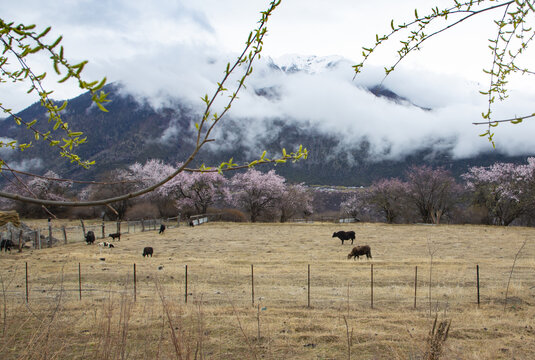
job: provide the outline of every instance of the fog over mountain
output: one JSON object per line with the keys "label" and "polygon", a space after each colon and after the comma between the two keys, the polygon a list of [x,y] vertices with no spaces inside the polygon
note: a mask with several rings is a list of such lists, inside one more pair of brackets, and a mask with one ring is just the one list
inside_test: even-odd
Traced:
{"label": "fog over mountain", "polygon": [[[383,80],[383,70],[372,67],[354,79],[351,60],[338,56],[323,57],[294,55],[279,58],[262,57],[255,65],[253,74],[225,119],[212,136],[216,139],[199,156],[199,161],[212,163],[233,157],[242,161],[254,159],[266,148],[273,156],[283,147],[290,150],[302,143],[311,153],[310,159],[302,163],[276,168],[278,172],[298,181],[352,185],[366,184],[379,177],[401,176],[407,165],[425,162],[454,169],[457,173],[465,171],[469,164],[487,164],[495,160],[535,154],[535,143],[531,138],[534,124],[502,125],[496,129],[496,151],[485,140],[477,135],[486,129],[472,125],[472,121],[479,121],[487,100],[478,93],[479,84],[468,83],[462,79],[401,68]],[[107,87],[110,95],[109,113],[101,113],[90,104],[88,96],[84,95],[70,101],[64,116],[72,127],[84,131],[90,141],[81,152],[107,170],[152,158],[161,158],[169,162],[180,161],[191,147],[191,136],[202,111],[201,96],[214,90],[231,56],[213,53],[190,45],[181,47],[178,57],[176,49],[160,59],[157,67],[151,66],[154,54],[137,57],[135,67],[146,69],[144,74],[134,73],[132,63],[110,64],[110,71],[121,81]],[[52,156],[43,156],[43,145],[38,145],[24,164],[20,154],[3,154],[7,159],[27,169],[57,168],[72,175],[96,177],[96,170],[86,173],[65,164],[58,165]],[[532,94],[516,94],[515,101],[498,105],[494,116],[527,113]],[[8,121],[0,122],[0,134],[7,138],[19,138],[18,129]],[[43,117],[44,111],[35,105],[20,113],[27,117]],[[226,97],[218,99],[221,105]]]}

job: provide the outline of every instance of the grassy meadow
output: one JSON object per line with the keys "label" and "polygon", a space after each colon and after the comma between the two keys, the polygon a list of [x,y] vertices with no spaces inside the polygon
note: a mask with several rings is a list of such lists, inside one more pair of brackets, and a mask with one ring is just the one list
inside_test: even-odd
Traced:
{"label": "grassy meadow", "polygon": [[[440,359],[535,359],[535,228],[441,225],[334,224],[330,223],[293,224],[213,223],[192,227],[169,228],[162,236],[155,231],[125,234],[113,249],[103,249],[80,241],[52,248],[0,254],[1,294],[0,359],[425,359],[429,358],[427,339],[436,315],[439,321],[452,320]],[[357,234],[355,245],[370,244],[374,260],[347,260],[352,244],[330,237],[337,230],[354,230]],[[476,264],[480,272],[480,306],[477,305]],[[154,258],[142,258],[144,246],[154,247]],[[371,306],[371,267],[373,263],[373,310]],[[416,304],[414,309],[416,265],[418,269]],[[26,262],[28,266],[28,304],[26,300]],[[134,263],[136,270],[136,285],[134,302]],[[511,272],[515,256],[525,242]],[[187,268],[187,304],[185,286],[186,264]],[[81,300],[79,285],[79,265],[81,277]],[[254,277],[254,298],[251,284]],[[310,264],[310,289],[308,270]]]}

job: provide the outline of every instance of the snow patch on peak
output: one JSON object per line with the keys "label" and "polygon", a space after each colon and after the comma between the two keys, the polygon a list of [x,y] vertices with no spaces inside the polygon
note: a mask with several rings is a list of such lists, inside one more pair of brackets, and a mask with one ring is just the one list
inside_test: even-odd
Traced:
{"label": "snow patch on peak", "polygon": [[304,72],[310,74],[322,73],[336,68],[341,63],[350,61],[340,56],[334,55],[321,57],[313,55],[308,55],[288,54],[275,59],[271,59],[274,64],[284,72],[289,73]]}

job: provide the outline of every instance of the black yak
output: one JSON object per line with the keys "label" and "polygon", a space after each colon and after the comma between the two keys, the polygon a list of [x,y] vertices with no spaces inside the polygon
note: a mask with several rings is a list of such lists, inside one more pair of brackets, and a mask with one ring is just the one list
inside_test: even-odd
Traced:
{"label": "black yak", "polygon": [[163,234],[166,228],[167,227],[163,224],[160,225],[159,234]]}
{"label": "black yak", "polygon": [[11,247],[13,247],[15,246],[12,240],[8,239],[2,239],[0,245],[0,251],[3,250],[6,252],[9,251],[11,251]]}
{"label": "black yak", "polygon": [[353,231],[349,231],[347,232],[343,231],[334,232],[332,237],[338,237],[341,241],[343,246],[345,240],[351,240],[351,243],[352,245],[355,238],[355,232]]}
{"label": "black yak", "polygon": [[366,255],[367,259],[372,258],[370,246],[366,245],[362,245],[364,246],[358,246],[354,247],[350,253],[348,254],[348,258],[349,260],[352,256],[353,257],[355,261],[360,256]]}
{"label": "black yak", "polygon": [[148,258],[149,254],[152,258],[153,254],[153,248],[151,247],[145,247],[143,250],[143,257],[147,256]]}
{"label": "black yak", "polygon": [[88,245],[93,244],[95,241],[95,236],[93,231],[88,231],[86,235],[85,236],[85,240],[87,244]]}

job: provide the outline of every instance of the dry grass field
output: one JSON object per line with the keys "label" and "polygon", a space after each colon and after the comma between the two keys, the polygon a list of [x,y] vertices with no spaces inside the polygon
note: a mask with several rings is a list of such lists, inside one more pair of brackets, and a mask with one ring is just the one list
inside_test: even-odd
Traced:
{"label": "dry grass field", "polygon": [[[163,236],[155,231],[125,235],[114,249],[103,249],[80,242],[47,249],[0,254],[1,300],[0,359],[393,359],[426,359],[428,335],[436,315],[439,321],[452,320],[440,359],[535,359],[535,229],[517,227],[396,225],[376,224],[242,224],[213,222],[192,228],[184,226],[167,230]],[[356,230],[358,243],[371,245],[373,260],[347,260],[352,244],[330,237],[337,230]],[[516,261],[509,285],[506,305],[504,299],[515,256],[525,240],[525,246]],[[154,248],[154,258],[142,258],[142,250],[146,245]],[[477,305],[476,264],[480,270],[480,306]],[[28,266],[29,300],[26,304],[26,262]],[[418,269],[416,310],[414,303],[416,265]],[[373,263],[373,310],[371,306],[371,267]],[[187,264],[187,305],[185,294],[185,268]],[[136,294],[134,302],[134,263],[136,267]],[[252,269],[254,273],[254,307],[252,291]],[[81,300],[79,288],[79,263],[81,271]],[[308,283],[308,265],[310,269],[310,298]]]}

